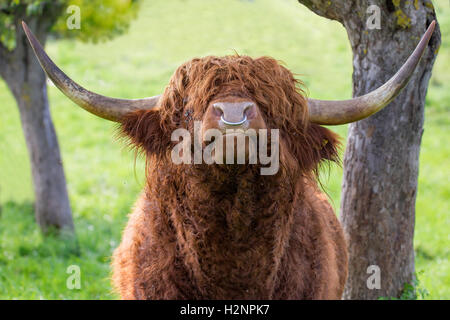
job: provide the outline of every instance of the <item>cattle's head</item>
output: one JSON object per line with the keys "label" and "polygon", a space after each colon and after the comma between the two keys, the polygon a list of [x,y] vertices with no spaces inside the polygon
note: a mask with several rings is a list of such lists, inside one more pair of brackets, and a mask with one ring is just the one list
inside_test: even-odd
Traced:
{"label": "cattle's head", "polygon": [[[208,57],[192,60],[178,67],[161,97],[156,108],[132,112],[121,119],[123,131],[131,138],[133,143],[150,153],[162,155],[169,159],[170,151],[177,142],[171,141],[171,133],[180,128],[188,129],[191,137],[195,136],[195,122],[199,125],[198,132],[204,149],[210,142],[207,136],[212,131],[220,132],[222,141],[222,162],[226,164],[227,143],[232,142],[234,155],[231,162],[236,165],[239,150],[244,152],[243,158],[249,163],[249,132],[256,133],[257,142],[262,128],[267,136],[267,144],[271,146],[272,129],[278,129],[280,158],[283,163],[287,161],[298,163],[299,167],[305,171],[313,170],[322,159],[335,159],[337,142],[335,135],[330,131],[310,122],[307,101],[301,87],[302,83],[295,79],[291,72],[274,59],[266,57],[254,59],[250,57],[234,55],[222,57]],[[244,142],[244,147],[240,148],[239,142]],[[240,136],[244,136],[243,140],[238,140]],[[194,138],[190,143],[194,146]]]}
{"label": "cattle's head", "polygon": [[24,29],[43,68],[49,77],[62,92],[83,108],[103,118],[121,123],[123,131],[130,136],[134,144],[153,154],[167,155],[173,145],[171,135],[174,130],[184,128],[193,133],[195,120],[200,122],[202,135],[211,128],[226,133],[226,129],[256,129],[278,129],[280,136],[280,150],[286,161],[294,161],[305,171],[314,169],[322,159],[333,159],[336,155],[336,136],[319,124],[332,125],[343,124],[363,119],[380,110],[396,97],[409,80],[425,49],[434,29],[435,22],[432,22],[413,53],[403,66],[391,79],[378,89],[363,96],[343,101],[324,101],[305,98],[300,81],[296,80],[291,72],[275,60],[265,57],[255,59],[245,56],[208,57],[192,60],[178,67],[162,95],[144,99],[128,100],[110,98],[85,90],[65,75],[49,58],[25,24]]}

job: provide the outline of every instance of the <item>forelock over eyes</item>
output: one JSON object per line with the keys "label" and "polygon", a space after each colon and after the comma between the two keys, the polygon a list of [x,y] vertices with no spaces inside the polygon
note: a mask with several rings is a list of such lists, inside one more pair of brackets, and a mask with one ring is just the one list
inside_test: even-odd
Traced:
{"label": "forelock over eyes", "polygon": [[254,59],[247,56],[232,55],[234,56],[197,58],[183,64],[174,73],[161,99],[161,104],[162,121],[178,126],[183,126],[184,119],[183,110],[187,108],[192,109],[194,119],[200,119],[212,99],[224,95],[231,94],[249,98],[255,101],[268,122],[275,128],[294,130],[307,124],[307,112],[306,101],[302,88],[303,84],[294,78],[291,72],[274,59],[266,57]]}

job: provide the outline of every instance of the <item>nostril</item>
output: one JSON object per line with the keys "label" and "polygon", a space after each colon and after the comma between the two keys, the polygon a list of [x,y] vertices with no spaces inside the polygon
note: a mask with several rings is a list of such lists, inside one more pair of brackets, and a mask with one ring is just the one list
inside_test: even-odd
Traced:
{"label": "nostril", "polygon": [[248,118],[252,118],[254,116],[255,112],[255,105],[253,104],[249,104],[244,107],[244,109],[243,114],[247,116]]}
{"label": "nostril", "polygon": [[214,112],[217,116],[222,116],[224,114],[222,106],[218,104],[213,104],[213,108]]}
{"label": "nostril", "polygon": [[256,104],[251,101],[243,101],[241,102],[216,102],[211,104],[211,113],[215,119],[220,120],[221,125],[226,124],[224,125],[234,126],[241,125],[245,123],[249,120],[255,118],[256,112]]}
{"label": "nostril", "polygon": [[250,103],[250,104],[245,105],[244,108],[243,112],[245,113],[246,111],[252,108],[253,104]]}

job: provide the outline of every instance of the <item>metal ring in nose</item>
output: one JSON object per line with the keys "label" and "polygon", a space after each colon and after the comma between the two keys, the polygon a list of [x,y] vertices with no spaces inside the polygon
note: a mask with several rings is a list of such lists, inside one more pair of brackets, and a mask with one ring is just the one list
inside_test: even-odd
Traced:
{"label": "metal ring in nose", "polygon": [[237,126],[242,124],[246,122],[247,120],[247,115],[244,115],[244,117],[241,121],[237,122],[230,122],[224,119],[223,114],[221,116],[221,120],[224,124],[233,126]]}

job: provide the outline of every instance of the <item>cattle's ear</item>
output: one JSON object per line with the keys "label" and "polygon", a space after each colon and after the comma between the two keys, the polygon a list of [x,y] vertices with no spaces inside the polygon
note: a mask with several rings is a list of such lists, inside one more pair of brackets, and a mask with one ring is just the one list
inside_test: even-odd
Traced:
{"label": "cattle's ear", "polygon": [[318,162],[325,160],[339,162],[339,156],[338,152],[341,145],[339,136],[335,133],[328,129],[319,125],[311,123],[308,127],[307,132],[311,143],[318,152],[317,154],[318,158]]}
{"label": "cattle's ear", "polygon": [[159,109],[154,109],[150,110],[141,110],[133,112],[124,117],[121,122],[120,129],[122,135],[129,138],[131,144],[143,151],[154,154],[164,154],[169,147],[170,143],[170,134],[166,133],[162,125]]}
{"label": "cattle's ear", "polygon": [[300,138],[296,138],[290,148],[291,151],[297,160],[302,170],[307,171],[316,171],[320,162],[327,160],[337,162],[339,162],[339,156],[338,152],[340,145],[339,136],[328,129],[316,124],[310,123],[305,129],[304,133]]}

